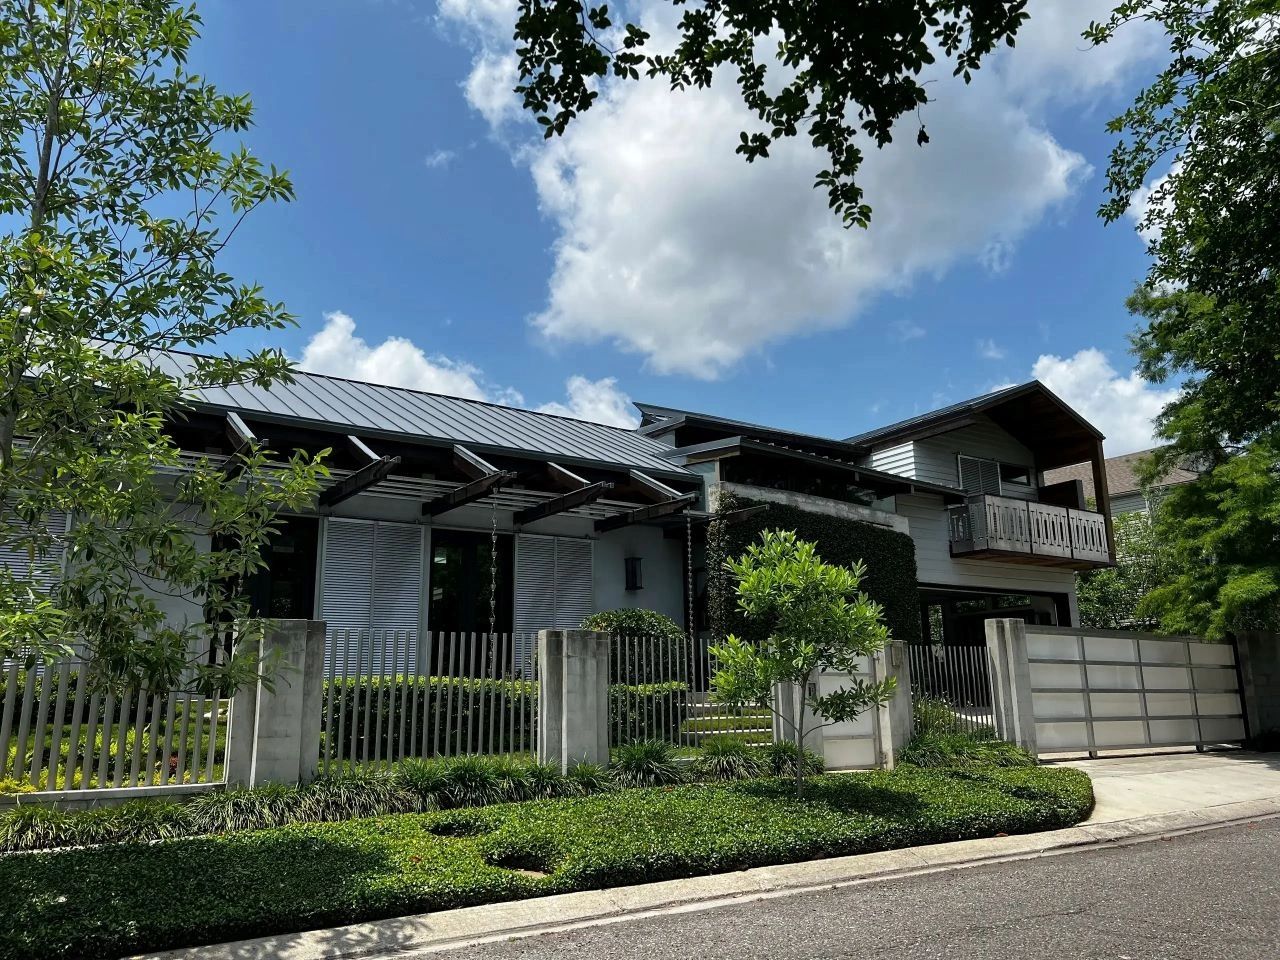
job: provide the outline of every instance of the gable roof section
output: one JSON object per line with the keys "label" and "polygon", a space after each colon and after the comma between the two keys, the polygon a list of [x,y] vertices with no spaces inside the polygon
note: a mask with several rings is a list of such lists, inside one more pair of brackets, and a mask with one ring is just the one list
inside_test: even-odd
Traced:
{"label": "gable roof section", "polygon": [[956,429],[984,416],[1034,451],[1042,470],[1081,462],[1092,458],[1096,444],[1105,438],[1101,432],[1038,380],[1033,381],[1005,388],[902,421],[847,438],[846,443],[869,449],[923,438]]}
{"label": "gable roof section", "polygon": [[721,437],[751,437],[769,443],[791,447],[817,453],[824,458],[853,460],[861,456],[864,450],[841,440],[796,432],[714,415],[645,403],[635,402],[642,415],[642,425],[639,432],[649,435],[662,435],[681,427],[701,427]]}
{"label": "gable roof section", "polygon": [[[508,452],[593,462],[681,476],[695,476],[662,456],[670,448],[655,440],[628,429],[484,402],[298,371],[292,383],[276,383],[269,387],[238,385],[193,391],[193,405],[206,410],[238,412],[258,420],[304,425],[314,429],[423,442],[459,443],[484,451]],[[160,358],[174,376],[180,376],[191,367],[191,355],[171,353]]]}

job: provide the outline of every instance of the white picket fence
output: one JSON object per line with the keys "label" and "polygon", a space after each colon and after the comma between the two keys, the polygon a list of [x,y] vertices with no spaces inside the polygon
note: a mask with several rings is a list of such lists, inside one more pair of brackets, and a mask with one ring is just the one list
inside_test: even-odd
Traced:
{"label": "white picket fence", "polygon": [[27,664],[11,660],[0,665],[0,778],[25,783],[42,792],[131,787],[156,787],[217,783],[223,779],[222,761],[227,729],[228,699],[177,691],[99,690],[93,683],[90,663],[75,659],[61,659]]}

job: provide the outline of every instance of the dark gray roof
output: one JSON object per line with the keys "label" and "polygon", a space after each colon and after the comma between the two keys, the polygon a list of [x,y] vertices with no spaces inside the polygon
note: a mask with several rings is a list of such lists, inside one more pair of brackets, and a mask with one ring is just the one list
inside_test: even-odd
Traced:
{"label": "dark gray roof", "polygon": [[1025,397],[1035,397],[1047,402],[1088,433],[1102,440],[1102,433],[1037,379],[1023,383],[1010,386],[975,397],[892,424],[846,438],[845,443],[857,445],[870,445],[938,423],[942,423],[965,414],[985,412]]}
{"label": "dark gray roof", "polygon": [[[293,383],[277,383],[268,388],[248,384],[197,390],[191,394],[197,407],[236,411],[250,417],[304,425],[314,428],[423,441],[460,443],[479,450],[500,451],[614,465],[670,474],[694,476],[662,456],[670,447],[632,430],[484,402],[297,371]],[[179,378],[193,363],[189,355],[170,353],[161,358]]]}

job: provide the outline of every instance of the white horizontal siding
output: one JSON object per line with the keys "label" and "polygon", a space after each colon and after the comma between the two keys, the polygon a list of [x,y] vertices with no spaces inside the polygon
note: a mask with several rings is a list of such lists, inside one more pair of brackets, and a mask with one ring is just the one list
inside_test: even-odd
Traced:
{"label": "white horizontal siding", "polygon": [[[953,486],[959,486],[957,456],[961,454],[1030,467],[1035,481],[1035,462],[1031,451],[994,423],[984,418],[981,422],[914,442],[915,479]],[[1017,496],[1017,492],[1011,490],[1004,495]]]}
{"label": "white horizontal siding", "polygon": [[866,467],[901,476],[916,478],[916,470],[914,445],[908,442],[892,446],[874,450],[862,463]]}
{"label": "white horizontal siding", "polygon": [[1075,577],[1073,571],[1039,566],[1032,564],[1007,563],[985,559],[960,559],[951,557],[947,514],[941,497],[930,495],[899,495],[896,500],[898,514],[908,519],[912,538],[915,544],[918,579],[920,583],[960,587],[978,587],[1074,594]]}
{"label": "white horizontal siding", "polygon": [[1111,498],[1110,503],[1112,516],[1118,516],[1123,514],[1143,512],[1148,512],[1148,504],[1141,491],[1131,491]]}

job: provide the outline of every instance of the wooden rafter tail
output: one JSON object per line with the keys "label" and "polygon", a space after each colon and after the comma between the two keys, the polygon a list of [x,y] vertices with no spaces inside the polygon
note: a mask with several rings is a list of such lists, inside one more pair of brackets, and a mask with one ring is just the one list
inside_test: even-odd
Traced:
{"label": "wooden rafter tail", "polygon": [[698,493],[688,493],[657,503],[642,507],[623,514],[596,521],[594,529],[598,533],[602,533],[680,512],[692,505],[697,499]]}
{"label": "wooden rafter tail", "polygon": [[515,480],[518,474],[506,471],[498,471],[460,486],[422,505],[422,515],[427,516],[435,516],[482,499],[503,486]]}
{"label": "wooden rafter tail", "polygon": [[515,514],[514,522],[517,527],[594,502],[615,486],[612,482],[602,482],[588,484],[559,496],[527,508]]}
{"label": "wooden rafter tail", "polygon": [[317,500],[319,507],[331,507],[373,487],[387,478],[393,469],[402,462],[399,456],[387,457],[383,456],[368,464],[332,485],[321,493]]}

